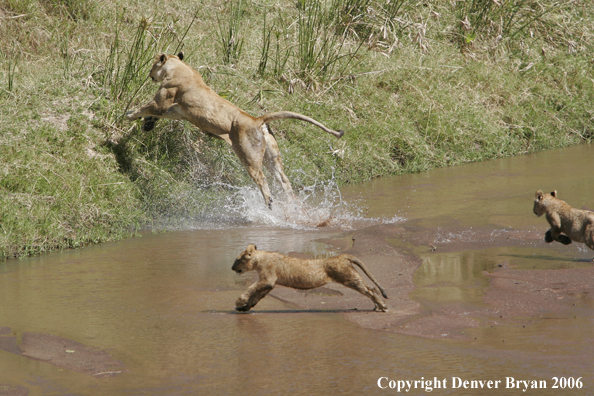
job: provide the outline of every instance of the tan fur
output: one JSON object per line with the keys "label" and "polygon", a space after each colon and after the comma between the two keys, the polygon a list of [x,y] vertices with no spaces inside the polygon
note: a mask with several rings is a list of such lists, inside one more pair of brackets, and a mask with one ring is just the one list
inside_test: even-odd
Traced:
{"label": "tan fur", "polygon": [[260,280],[250,286],[245,293],[240,296],[236,302],[236,311],[248,311],[270,292],[276,284],[297,289],[310,289],[320,287],[330,282],[336,282],[353,289],[370,298],[375,304],[374,310],[381,311],[387,311],[388,307],[378,296],[377,289],[368,286],[352,264],[358,265],[380,290],[383,296],[387,298],[385,291],[368,271],[364,264],[352,255],[345,254],[325,259],[300,259],[286,256],[280,253],[257,250],[256,245],[250,244],[245,251],[238,256],[231,269],[239,273],[254,270],[258,272]]}
{"label": "tan fur", "polygon": [[153,99],[137,110],[128,112],[125,116],[129,121],[145,117],[145,130],[151,130],[158,117],[177,120],[187,120],[205,132],[225,140],[232,148],[252,178],[260,189],[266,204],[270,206],[272,201],[267,181],[262,171],[262,165],[266,166],[280,184],[289,199],[294,197],[290,182],[284,172],[277,142],[268,129],[266,123],[275,120],[290,118],[306,121],[339,138],[343,135],[342,131],[331,130],[312,118],[296,113],[285,111],[266,114],[256,119],[220,96],[206,85],[198,72],[182,61],[184,54],[172,55],[158,54],[149,75],[155,82],[160,82],[161,86]]}
{"label": "tan fur", "polygon": [[575,209],[562,200],[558,199],[556,190],[547,195],[540,190],[536,192],[533,212],[538,216],[546,215],[546,218],[551,227],[545,234],[545,241],[548,243],[555,241],[568,245],[573,241],[587,244],[590,249],[594,249],[594,212],[586,210]]}

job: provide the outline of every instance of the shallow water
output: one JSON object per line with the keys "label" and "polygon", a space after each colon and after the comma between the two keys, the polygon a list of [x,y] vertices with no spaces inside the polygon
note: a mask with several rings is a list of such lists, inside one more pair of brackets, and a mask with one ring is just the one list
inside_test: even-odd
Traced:
{"label": "shallow water", "polygon": [[[197,224],[194,230],[152,234],[123,241],[0,264],[0,346],[0,395],[170,395],[393,394],[389,380],[446,380],[447,389],[434,389],[432,393],[457,395],[558,394],[594,394],[593,359],[594,326],[592,296],[583,296],[583,304],[561,315],[528,318],[527,325],[481,326],[467,330],[468,341],[435,340],[361,328],[346,321],[340,311],[308,311],[269,295],[249,314],[234,314],[234,301],[253,280],[252,274],[236,275],[230,268],[234,258],[251,242],[261,249],[324,256],[339,250],[316,241],[348,235],[344,229],[278,225],[278,215],[271,224],[259,214],[250,225],[207,229]],[[521,269],[587,268],[594,253],[576,244],[566,246],[542,242],[547,221],[531,214],[534,191],[558,189],[560,197],[576,207],[594,207],[594,178],[591,173],[594,146],[579,147],[375,181],[341,190],[348,207],[366,208],[364,217],[378,224],[403,218],[404,236],[392,242],[423,260],[414,277],[416,288],[410,295],[426,310],[437,304],[444,307],[486,308],[484,297],[489,281],[483,274],[503,265]],[[37,359],[7,352],[10,336],[22,341],[28,333],[50,334],[107,352],[120,365],[110,373],[88,373],[36,354]],[[486,228],[498,235],[518,231],[540,236],[509,245],[479,245]],[[496,389],[453,389],[454,376],[463,380],[502,381]],[[505,390],[506,378],[546,381],[547,389]],[[553,377],[582,378],[583,389],[552,389]],[[430,252],[426,243],[414,242],[414,236],[432,233],[438,251]],[[424,383],[418,382],[408,394],[425,394]],[[74,357],[80,351],[64,345],[64,353]]]}

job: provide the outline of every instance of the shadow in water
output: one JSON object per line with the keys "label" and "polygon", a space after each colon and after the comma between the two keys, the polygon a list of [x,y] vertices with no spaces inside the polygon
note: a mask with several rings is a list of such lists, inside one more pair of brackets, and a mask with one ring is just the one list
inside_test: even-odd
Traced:
{"label": "shadow in water", "polygon": [[364,312],[376,312],[372,309],[326,309],[328,310],[320,309],[303,309],[301,310],[263,310],[244,312],[240,312],[233,310],[206,310],[201,312],[207,313],[218,314],[235,314],[239,315],[254,314],[284,314],[291,313],[289,314],[312,313],[341,313]]}

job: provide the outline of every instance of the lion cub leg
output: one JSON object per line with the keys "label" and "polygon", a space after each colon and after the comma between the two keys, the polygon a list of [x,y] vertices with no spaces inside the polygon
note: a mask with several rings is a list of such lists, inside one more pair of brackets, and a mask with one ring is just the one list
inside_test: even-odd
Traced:
{"label": "lion cub leg", "polygon": [[556,229],[552,228],[545,233],[545,242],[550,243],[554,241],[560,242],[561,243],[565,245],[568,245],[572,243],[572,241],[568,236],[561,234],[561,232]]}
{"label": "lion cub leg", "polygon": [[349,279],[337,279],[333,278],[333,280],[344,285],[345,286],[357,291],[362,294],[371,299],[375,305],[374,311],[378,311],[387,312],[388,308],[384,301],[379,297],[376,289],[368,286],[360,275],[352,268],[352,272],[348,278]]}
{"label": "lion cub leg", "polygon": [[262,281],[260,280],[249,287],[244,294],[239,297],[236,302],[236,310],[242,312],[248,311],[253,307],[273,289],[274,285],[267,281]]}

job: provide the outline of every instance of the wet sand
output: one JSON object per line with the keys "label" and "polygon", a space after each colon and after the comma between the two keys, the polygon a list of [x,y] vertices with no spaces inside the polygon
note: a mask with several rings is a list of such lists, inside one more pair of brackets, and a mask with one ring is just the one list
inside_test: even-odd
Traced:
{"label": "wet sand", "polygon": [[[482,271],[482,275],[489,281],[484,291],[481,305],[442,303],[438,301],[425,301],[424,305],[410,297],[415,288],[413,276],[421,264],[421,260],[403,249],[399,249],[385,241],[407,239],[410,247],[424,249],[430,254],[465,250],[539,243],[542,238],[534,232],[502,232],[496,235],[489,229],[472,229],[473,242],[464,241],[464,229],[458,229],[459,239],[451,239],[446,243],[436,243],[436,231],[415,233],[402,224],[375,226],[353,232],[335,240],[322,240],[328,244],[360,258],[367,266],[387,292],[390,311],[386,313],[372,312],[373,304],[365,297],[341,285],[330,284],[323,288],[306,291],[299,291],[277,286],[271,295],[307,310],[343,310],[345,318],[361,327],[427,338],[469,340],[474,337],[467,329],[505,325],[525,325],[544,318],[572,318],[576,316],[594,318],[593,304],[594,288],[594,266],[584,260],[579,260],[587,268],[575,268],[548,270],[531,269],[525,270],[511,268],[505,264],[498,265],[491,271]],[[349,247],[344,241],[354,240]],[[295,257],[305,257],[294,252]]]}
{"label": "wet sand", "polygon": [[[0,350],[24,357],[51,364],[55,366],[100,378],[113,376],[123,372],[123,364],[110,356],[108,351],[96,348],[50,334],[25,332],[20,337],[19,341],[10,328],[3,326],[0,330]],[[1,390],[0,395],[4,395]]]}

